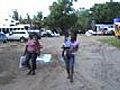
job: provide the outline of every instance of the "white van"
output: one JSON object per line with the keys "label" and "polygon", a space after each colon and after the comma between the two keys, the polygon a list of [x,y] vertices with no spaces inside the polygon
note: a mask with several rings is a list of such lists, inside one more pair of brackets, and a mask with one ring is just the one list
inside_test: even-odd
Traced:
{"label": "white van", "polygon": [[11,32],[6,34],[8,40],[20,40],[18,41],[23,42],[29,38],[29,34],[28,34],[27,30],[14,30],[16,31],[11,31]]}

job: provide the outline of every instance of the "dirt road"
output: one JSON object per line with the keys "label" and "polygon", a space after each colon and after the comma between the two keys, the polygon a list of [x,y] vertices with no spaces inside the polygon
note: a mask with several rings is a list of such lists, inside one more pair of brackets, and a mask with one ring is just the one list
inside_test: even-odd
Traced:
{"label": "dirt road", "polygon": [[[0,61],[1,74],[0,75],[0,90],[120,90],[120,63],[120,50],[114,47],[103,44],[97,41],[97,39],[101,37],[94,37],[79,36],[80,46],[80,48],[76,57],[75,68],[74,82],[70,83],[68,79],[66,79],[66,73],[64,68],[64,64],[61,64],[59,61],[61,50],[60,48],[63,41],[63,37],[51,38],[46,38],[42,39],[42,42],[44,46],[43,53],[50,53],[53,55],[52,62],[51,64],[38,65],[37,72],[38,73],[34,76],[28,76],[26,75],[26,71],[22,71],[18,69],[19,58],[23,51],[24,47],[24,45],[19,45],[12,47],[5,47],[1,49],[0,50],[0,60],[5,60],[3,64],[2,61]],[[7,65],[9,66],[8,67],[2,67],[5,66]],[[9,65],[7,63],[7,59],[9,64]],[[106,38],[104,37],[102,37],[102,38]]]}

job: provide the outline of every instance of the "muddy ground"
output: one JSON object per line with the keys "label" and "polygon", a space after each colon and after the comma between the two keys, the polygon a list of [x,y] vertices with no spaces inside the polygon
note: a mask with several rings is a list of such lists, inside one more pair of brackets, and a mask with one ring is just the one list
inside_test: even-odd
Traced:
{"label": "muddy ground", "polygon": [[20,55],[21,56],[23,54],[24,50],[24,43],[14,42],[0,45],[0,90],[120,90],[120,55],[120,51],[118,48],[105,44],[100,43],[98,40],[99,38],[103,39],[107,37],[94,36],[92,37],[83,36],[79,36],[78,40],[80,41],[80,48],[77,55],[76,56],[75,66],[74,81],[73,83],[70,83],[68,79],[66,79],[66,74],[64,66],[64,63],[61,63],[59,59],[61,56],[61,45],[63,41],[63,37],[49,38],[44,38],[40,41],[43,43],[44,48],[42,53],[49,53],[53,55],[52,62],[49,64],[38,64],[37,71],[35,76],[27,76],[26,74],[26,70],[21,70],[18,68]]}

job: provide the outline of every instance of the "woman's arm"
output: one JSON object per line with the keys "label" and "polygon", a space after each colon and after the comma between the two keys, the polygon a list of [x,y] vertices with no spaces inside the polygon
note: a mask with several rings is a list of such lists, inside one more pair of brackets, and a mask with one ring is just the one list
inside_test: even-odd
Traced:
{"label": "woman's arm", "polygon": [[41,52],[41,48],[43,48],[43,45],[42,47],[41,42],[40,44],[38,40],[36,46],[37,47],[36,50],[37,53],[40,53]]}
{"label": "woman's arm", "polygon": [[79,45],[76,46],[76,51],[78,51],[79,47]]}

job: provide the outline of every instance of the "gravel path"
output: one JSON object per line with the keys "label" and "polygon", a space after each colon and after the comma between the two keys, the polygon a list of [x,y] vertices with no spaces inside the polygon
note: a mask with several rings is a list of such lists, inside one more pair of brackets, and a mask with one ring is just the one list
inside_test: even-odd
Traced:
{"label": "gravel path", "polygon": [[[79,36],[80,46],[80,48],[76,57],[75,65],[75,69],[74,82],[70,83],[68,79],[66,79],[66,74],[63,63],[61,64],[59,60],[61,51],[61,45],[63,41],[63,37],[49,38],[45,38],[40,42],[42,42],[44,46],[43,53],[49,53],[53,55],[52,63],[48,64],[40,65],[39,63],[37,70],[37,74],[34,76],[28,76],[26,75],[26,71],[23,71],[19,70],[17,66],[19,61],[18,59],[20,55],[21,55],[23,51],[24,45],[19,45],[16,47],[11,47],[13,48],[7,47],[10,50],[6,52],[5,51],[3,52],[1,48],[0,49],[0,60],[8,61],[8,57],[9,58],[11,62],[9,62],[10,63],[9,67],[13,68],[12,69],[6,68],[1,69],[0,80],[0,90],[120,90],[120,63],[120,50],[114,47],[103,44],[97,41],[98,38],[102,38],[98,36],[94,37]],[[6,80],[4,79],[6,78],[1,78],[6,75],[7,75],[6,77],[12,78],[12,74],[14,74],[14,79]],[[9,55],[5,56],[1,53],[10,53],[11,51],[12,58],[10,58]],[[6,71],[10,72],[14,72],[10,74],[6,74]],[[10,65],[12,61],[13,64],[13,60],[14,58],[14,64]],[[4,80],[10,82],[4,83],[3,82]],[[2,64],[0,64],[0,69],[2,66]],[[104,38],[106,37],[101,37]],[[4,62],[7,65],[6,63]]]}

